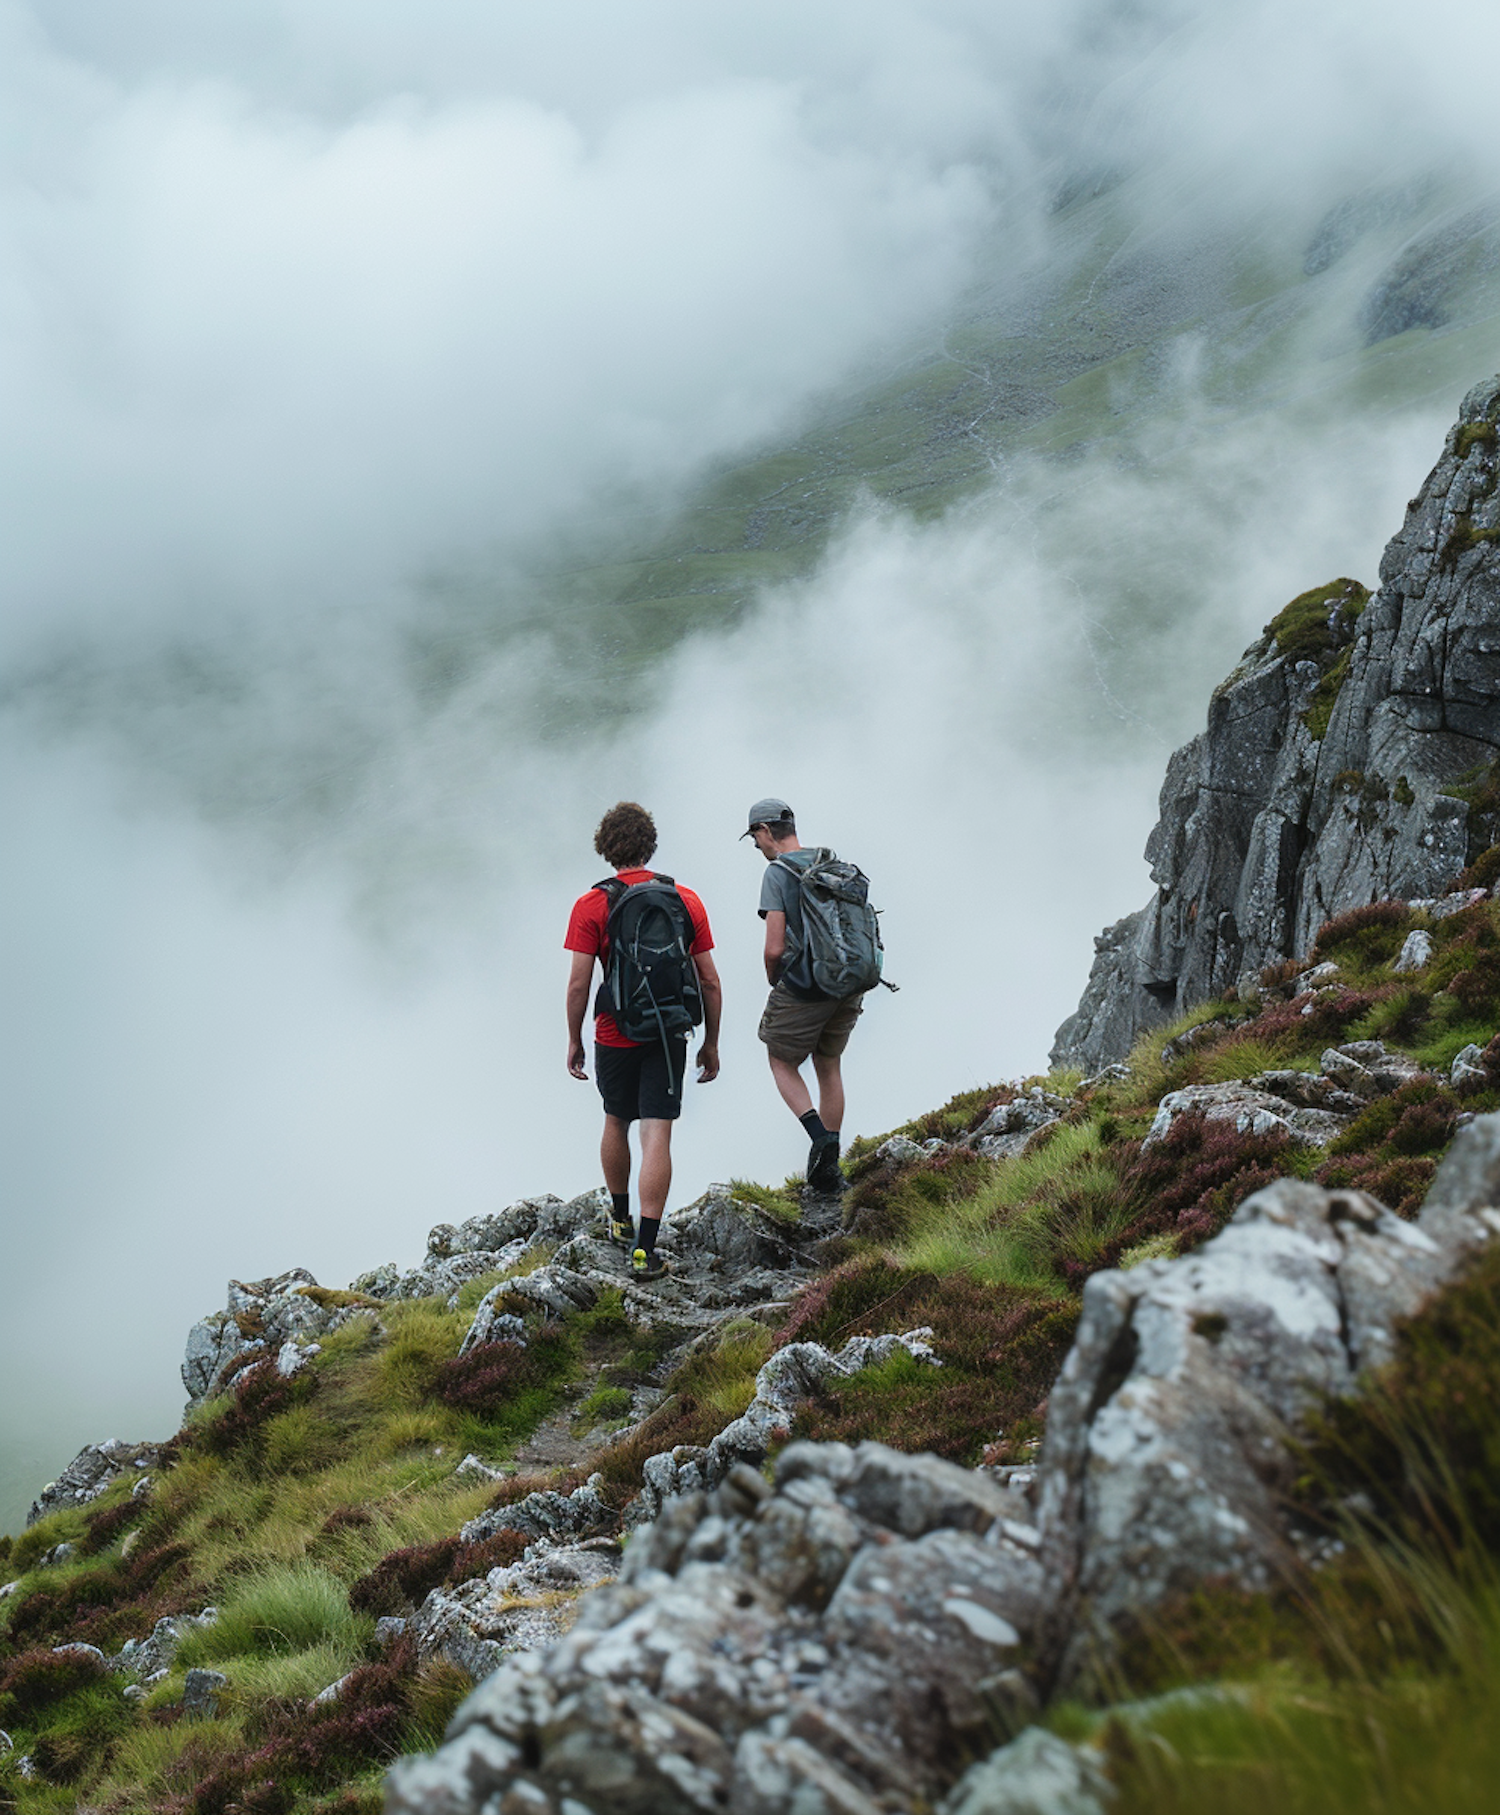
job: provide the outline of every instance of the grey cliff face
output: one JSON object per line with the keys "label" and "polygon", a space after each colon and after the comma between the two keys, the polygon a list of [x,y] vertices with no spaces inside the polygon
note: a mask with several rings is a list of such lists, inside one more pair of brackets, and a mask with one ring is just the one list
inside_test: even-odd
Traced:
{"label": "grey cliff face", "polygon": [[[1224,992],[1244,973],[1306,953],[1324,921],[1377,899],[1437,897],[1500,833],[1500,377],[1470,391],[1441,456],[1381,560],[1381,590],[1361,609],[1364,589],[1342,582],[1304,599],[1302,636],[1281,615],[1212,697],[1206,730],[1171,758],[1146,853],[1157,889],[1151,903],[1098,936],[1093,970],[1078,1009],[1059,1029],[1051,1060],[1092,1070],[1123,1056],[1140,1033]],[[1307,615],[1326,612],[1326,627],[1305,635]]]}

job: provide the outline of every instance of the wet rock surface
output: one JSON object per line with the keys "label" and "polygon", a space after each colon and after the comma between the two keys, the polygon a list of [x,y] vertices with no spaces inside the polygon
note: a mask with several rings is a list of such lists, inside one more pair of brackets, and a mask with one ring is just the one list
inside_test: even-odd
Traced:
{"label": "wet rock surface", "polygon": [[[1058,1031],[1051,1062],[1092,1071],[1125,1055],[1139,1034],[1232,987],[1240,976],[1310,949],[1321,924],[1350,909],[1380,899],[1420,900],[1432,914],[1458,910],[1448,892],[1461,869],[1500,836],[1500,829],[1471,815],[1461,779],[1500,761],[1500,459],[1492,427],[1500,414],[1500,378],[1471,390],[1440,458],[1381,560],[1381,588],[1356,617],[1354,595],[1329,597],[1329,638],[1340,646],[1336,667],[1263,635],[1212,697],[1206,730],[1171,757],[1146,853],[1157,889],[1149,905],[1103,931],[1080,1007]],[[1317,700],[1327,729],[1315,736]]]}

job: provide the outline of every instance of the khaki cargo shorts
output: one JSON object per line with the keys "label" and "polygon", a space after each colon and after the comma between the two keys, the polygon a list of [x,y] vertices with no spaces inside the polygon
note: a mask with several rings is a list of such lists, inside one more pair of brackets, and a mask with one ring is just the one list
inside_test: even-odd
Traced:
{"label": "khaki cargo shorts", "polygon": [[846,998],[806,1001],[798,999],[780,983],[771,992],[757,1030],[760,1038],[774,1057],[799,1066],[812,1054],[831,1058],[842,1054],[862,1008],[863,992]]}

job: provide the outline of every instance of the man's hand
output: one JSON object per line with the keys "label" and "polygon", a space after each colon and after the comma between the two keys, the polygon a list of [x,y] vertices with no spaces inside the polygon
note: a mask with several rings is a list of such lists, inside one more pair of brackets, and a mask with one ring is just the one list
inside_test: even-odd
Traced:
{"label": "man's hand", "polygon": [[568,1035],[567,1070],[573,1078],[587,1082],[583,1028],[595,958],[589,954],[573,951],[566,993],[566,1018]]}
{"label": "man's hand", "polygon": [[711,1044],[705,1041],[697,1056],[697,1062],[699,1069],[699,1082],[711,1082],[718,1076],[720,1068],[719,1054],[717,1044]]}

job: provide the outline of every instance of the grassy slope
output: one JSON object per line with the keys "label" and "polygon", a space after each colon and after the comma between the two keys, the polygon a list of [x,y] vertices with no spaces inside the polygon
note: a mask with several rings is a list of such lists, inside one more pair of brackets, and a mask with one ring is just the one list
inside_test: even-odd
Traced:
{"label": "grassy slope", "polygon": [[[517,1298],[533,1329],[526,1352],[505,1344],[453,1359],[485,1279],[467,1285],[454,1312],[436,1300],[381,1307],[335,1333],[305,1373],[285,1383],[266,1368],[197,1414],[173,1443],[153,1496],[133,1502],[122,1483],[86,1510],[57,1513],[0,1547],[0,1570],[22,1584],[0,1607],[0,1723],[17,1742],[0,1769],[0,1797],[20,1809],[139,1809],[374,1810],[382,1765],[393,1753],[430,1745],[465,1684],[459,1672],[373,1645],[373,1619],[516,1557],[514,1537],[464,1547],[454,1534],[497,1493],[455,1482],[452,1463],[469,1450],[503,1461],[583,1374],[594,1384],[583,1415],[608,1416],[661,1353],[612,1303],[558,1326]],[[1263,1004],[1215,1003],[1139,1044],[1123,1077],[1090,1088],[1018,1158],[991,1162],[952,1145],[905,1165],[879,1161],[874,1139],[854,1145],[845,1230],[777,1333],[744,1319],[678,1369],[657,1412],[589,1459],[620,1507],[636,1489],[645,1457],[678,1442],[704,1442],[747,1404],[756,1369],[777,1342],[933,1325],[942,1371],[887,1362],[805,1407],[796,1434],[881,1439],[970,1461],[1024,1458],[1041,1429],[1039,1409],[1072,1333],[1080,1284],[1095,1268],[1188,1249],[1215,1231],[1249,1190],[1283,1172],[1369,1188],[1408,1214],[1417,1206],[1460,1113],[1500,1108],[1500,903],[1486,902],[1431,927],[1435,950],[1426,972],[1397,977],[1391,965],[1408,930],[1426,922],[1397,904],[1361,911],[1325,930],[1316,952],[1340,971],[1317,995],[1292,997],[1292,972],[1268,974]],[[1419,1759],[1426,1734],[1477,1735],[1476,1685],[1496,1654],[1499,1603],[1452,1585],[1489,1580],[1500,1520],[1484,1515],[1478,1539],[1448,1540],[1424,1578],[1428,1603],[1390,1563],[1394,1533],[1413,1555],[1428,1524],[1388,1496],[1379,1530],[1350,1547],[1356,1562],[1311,1606],[1194,1609],[1131,1662],[1133,1692],[1232,1674],[1235,1693],[1202,1703],[1168,1700],[1102,1728],[1130,1807],[1174,1807],[1274,1770],[1323,1786],[1330,1743],[1350,1756],[1345,1807],[1355,1807],[1379,1761],[1359,1737],[1388,1722]],[[1313,1068],[1328,1043],[1378,1036],[1439,1068],[1470,1041],[1486,1047],[1487,1079],[1455,1090],[1435,1074],[1372,1104],[1325,1154],[1184,1119],[1165,1142],[1141,1148],[1156,1103],[1165,1090],[1281,1066]],[[49,1648],[75,1638],[113,1650],[163,1615],[209,1603],[224,1610],[220,1625],[192,1636],[167,1679],[136,1705],[86,1661],[52,1658]],[[1331,1425],[1319,1478],[1396,1479],[1408,1427],[1401,1392],[1454,1405],[1426,1378],[1450,1350],[1440,1343],[1406,1368],[1385,1422]],[[967,1093],[902,1130],[919,1141],[971,1130],[1013,1086]],[[1473,1391],[1450,1448],[1476,1480],[1496,1458],[1488,1395]],[[184,1723],[177,1708],[189,1664],[223,1669],[231,1681],[215,1718]],[[306,1698],[354,1668],[354,1688],[334,1707],[308,1712]],[[65,1538],[79,1547],[68,1563],[38,1570],[41,1553]],[[1191,1023],[1198,1037],[1169,1063],[1163,1048]],[[795,1210],[785,1193],[750,1187],[774,1211]],[[25,1751],[44,1776],[23,1784],[13,1767]],[[1456,1327],[1478,1331],[1484,1316],[1470,1304]],[[498,1497],[513,1499],[540,1481],[516,1479]],[[1130,1738],[1149,1729],[1170,1749]]]}

